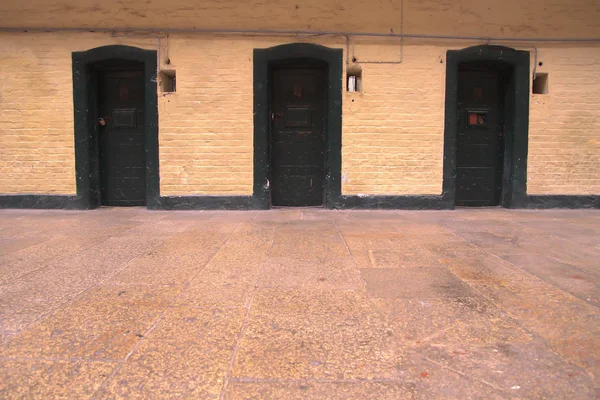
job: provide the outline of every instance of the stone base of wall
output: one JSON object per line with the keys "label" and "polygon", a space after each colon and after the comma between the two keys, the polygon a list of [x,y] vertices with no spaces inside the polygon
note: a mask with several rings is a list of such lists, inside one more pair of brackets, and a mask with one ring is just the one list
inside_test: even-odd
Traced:
{"label": "stone base of wall", "polygon": [[[335,209],[377,209],[420,210],[447,210],[454,209],[453,205],[439,196],[340,196],[337,202],[326,208]],[[164,210],[253,210],[264,209],[262,202],[255,199],[251,196],[163,196],[149,209]],[[0,209],[73,209],[80,210],[89,209],[75,196],[51,195],[0,195]],[[570,209],[600,209],[600,195],[530,195],[522,208],[531,209],[551,209],[555,208]]]}

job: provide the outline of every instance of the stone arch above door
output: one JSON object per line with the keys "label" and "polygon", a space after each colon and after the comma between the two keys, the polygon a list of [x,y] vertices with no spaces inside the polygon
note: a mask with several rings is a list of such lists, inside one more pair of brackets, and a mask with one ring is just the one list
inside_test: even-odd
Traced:
{"label": "stone arch above door", "polygon": [[324,203],[326,208],[334,208],[340,202],[341,192],[342,93],[343,51],[309,43],[291,43],[264,49],[254,49],[254,167],[253,202],[255,208],[266,209],[270,208],[269,197],[268,172],[270,119],[269,115],[270,105],[270,69],[272,65],[287,61],[300,60],[308,60],[319,61],[327,66],[327,79],[328,83],[326,104],[327,108],[326,117],[326,147]]}
{"label": "stone arch above door", "polygon": [[85,51],[72,53],[74,121],[75,157],[77,193],[76,200],[79,207],[89,209],[98,207],[100,203],[98,167],[96,161],[97,157],[94,153],[95,146],[93,141],[97,140],[95,107],[92,103],[97,95],[92,68],[95,64],[110,60],[136,61],[144,65],[144,85],[145,129],[146,203],[148,208],[157,208],[160,204],[158,149],[158,112],[156,78],[157,64],[156,51],[121,45],[110,45],[96,48]]}
{"label": "stone arch above door", "polygon": [[446,91],[445,114],[444,145],[443,189],[442,198],[445,208],[454,208],[456,189],[456,161],[458,76],[459,66],[463,64],[477,62],[487,62],[496,63],[511,71],[504,102],[506,106],[505,119],[506,123],[505,132],[507,137],[504,163],[505,173],[504,180],[506,188],[502,195],[502,206],[509,208],[522,208],[527,206],[527,169],[529,110],[530,64],[530,52],[516,50],[508,47],[498,46],[481,45],[458,50],[451,50],[447,52],[446,65]]}

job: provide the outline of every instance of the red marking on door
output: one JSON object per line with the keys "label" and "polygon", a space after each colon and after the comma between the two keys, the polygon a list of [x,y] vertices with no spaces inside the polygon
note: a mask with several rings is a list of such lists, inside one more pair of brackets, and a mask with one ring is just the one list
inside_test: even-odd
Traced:
{"label": "red marking on door", "polygon": [[478,120],[477,115],[476,113],[469,113],[469,125],[476,125],[478,124]]}
{"label": "red marking on door", "polygon": [[302,97],[302,86],[299,84],[294,84],[293,91],[294,96],[297,97]]}

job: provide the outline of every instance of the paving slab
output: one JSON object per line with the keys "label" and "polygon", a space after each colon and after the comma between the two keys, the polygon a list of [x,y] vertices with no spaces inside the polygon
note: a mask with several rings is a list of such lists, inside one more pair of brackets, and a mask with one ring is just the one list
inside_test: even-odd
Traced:
{"label": "paving slab", "polygon": [[424,299],[448,297],[465,297],[473,294],[469,285],[459,279],[445,267],[422,267],[420,268],[401,268],[397,269],[383,268],[361,269],[361,275],[365,282],[367,291],[370,296],[376,298]]}
{"label": "paving slab", "polygon": [[270,258],[265,261],[258,285],[261,288],[272,288],[292,290],[299,289],[306,291],[349,290],[361,290],[364,286],[360,274],[356,269],[353,260],[348,257],[339,259],[330,259],[322,261],[306,260],[291,260],[287,258]]}
{"label": "paving slab", "polygon": [[531,335],[519,325],[518,321],[512,318],[489,301],[480,296],[466,297],[437,298],[418,300],[374,299],[373,302],[387,318],[394,339],[400,346],[410,344],[415,346],[428,345],[441,347],[451,345],[483,345],[487,344],[527,342],[531,340]]}
{"label": "paving slab", "polygon": [[103,362],[64,361],[11,359],[13,360],[0,360],[0,397],[6,399],[15,399],[30,398],[35,399],[66,398],[90,398],[100,387],[115,368],[115,364]]}
{"label": "paving slab", "polygon": [[15,357],[95,360],[110,360],[117,361],[123,359],[151,327],[161,314],[180,292],[181,288],[171,287],[126,286],[103,286],[88,291],[79,296],[76,301],[45,319],[31,326],[5,343],[0,348],[0,357],[17,358]]}
{"label": "paving slab", "polygon": [[232,355],[235,349],[235,342],[243,321],[244,309],[202,309],[191,307],[175,307],[167,310],[161,320],[156,324],[156,328],[145,337],[132,355],[96,395],[100,398],[208,398],[218,398],[223,386]]}
{"label": "paving slab", "polygon": [[266,211],[154,211],[133,207],[86,211],[0,210],[0,398],[42,398],[112,399],[125,398],[292,399],[540,399],[545,398],[598,399],[600,390],[600,210],[554,210],[460,209],[452,211],[339,211],[310,208],[281,209]]}
{"label": "paving slab", "polygon": [[407,400],[415,398],[412,392],[407,385],[395,382],[358,382],[348,381],[326,382],[303,381],[280,382],[259,382],[235,382],[230,384],[225,393],[224,399],[231,400],[278,399],[288,399],[301,400],[309,398],[320,399],[332,398],[341,399],[361,399],[368,398],[384,400]]}
{"label": "paving slab", "polygon": [[58,259],[31,273],[2,286],[0,290],[0,312],[3,316],[0,320],[0,330],[16,332],[76,297],[80,293],[98,284],[123,268],[138,255],[144,254],[165,240],[161,237],[151,237],[126,235],[117,239],[113,237],[94,246],[67,257]]}
{"label": "paving slab", "polygon": [[397,378],[399,373],[397,367],[403,361],[403,348],[393,344],[391,333],[383,316],[371,306],[365,293],[354,291],[311,292],[271,290],[258,290],[249,314],[247,328],[241,341],[232,376],[238,378],[270,378],[285,377],[295,379],[346,379]]}
{"label": "paving slab", "polygon": [[[486,346],[473,346],[466,344],[459,344],[448,346],[432,346],[414,350],[425,360],[468,379],[496,390],[501,398],[516,398],[539,399],[546,398],[585,399],[594,398],[600,393],[597,384],[584,370],[568,362],[558,356],[541,341],[529,341],[531,342],[502,343]],[[456,396],[446,396],[454,392],[454,388],[446,387],[446,395],[438,388],[432,388],[444,398],[460,398]],[[468,397],[471,390],[463,392]]]}

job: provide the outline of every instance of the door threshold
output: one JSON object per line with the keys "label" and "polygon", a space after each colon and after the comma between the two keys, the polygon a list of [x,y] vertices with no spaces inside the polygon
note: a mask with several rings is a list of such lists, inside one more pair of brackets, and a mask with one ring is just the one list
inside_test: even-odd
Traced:
{"label": "door threshold", "polygon": [[271,209],[284,209],[282,210],[291,209],[297,210],[308,209],[323,209],[325,208],[324,205],[314,206],[275,206],[271,205],[270,208]]}
{"label": "door threshold", "polygon": [[102,205],[98,208],[109,209],[117,209],[130,208],[128,209],[135,208],[141,208],[145,209],[148,207],[145,205]]}
{"label": "door threshold", "polygon": [[455,206],[455,209],[492,209],[505,208],[500,205],[495,205],[497,206]]}

